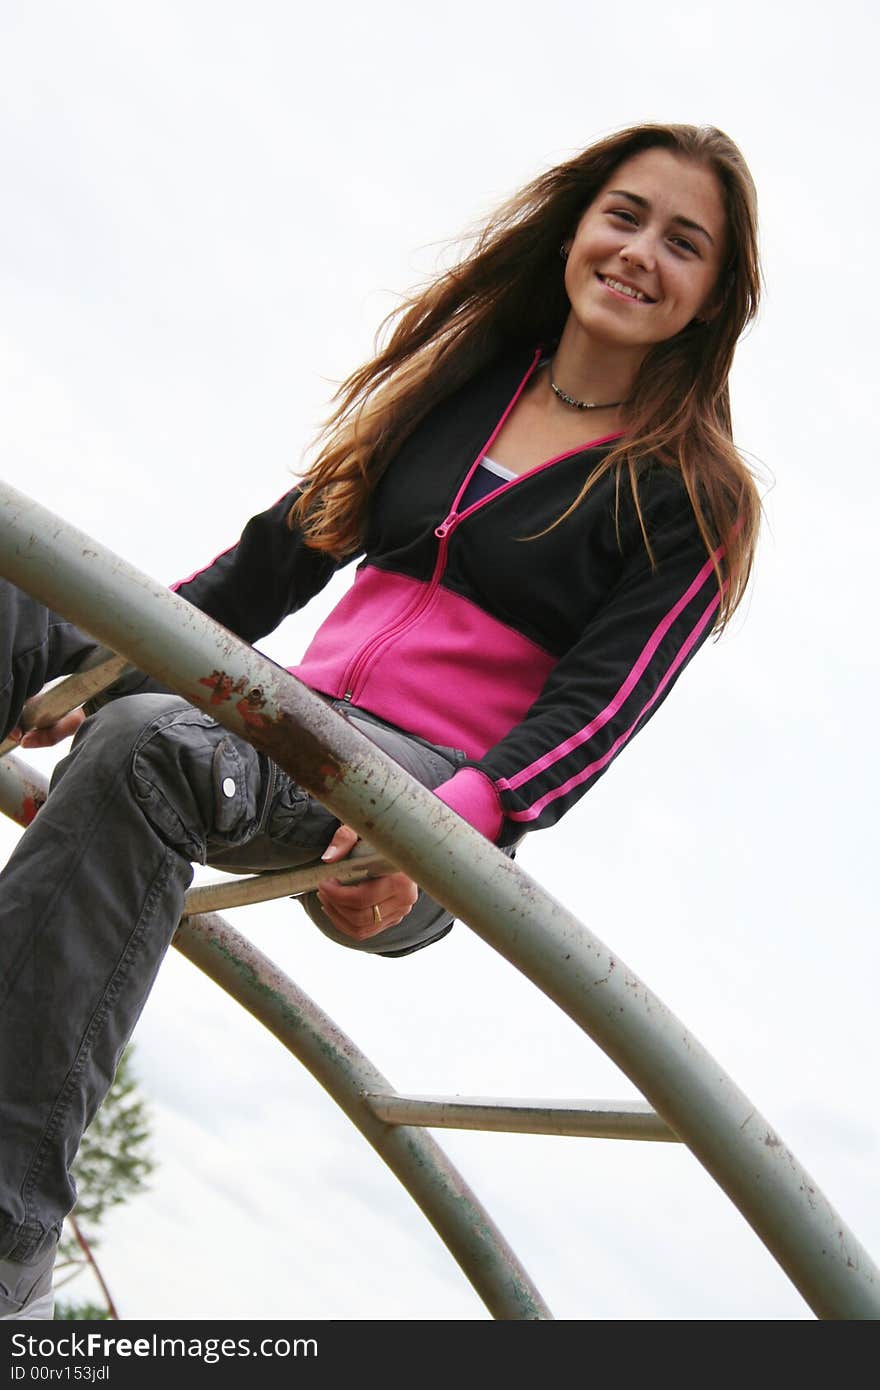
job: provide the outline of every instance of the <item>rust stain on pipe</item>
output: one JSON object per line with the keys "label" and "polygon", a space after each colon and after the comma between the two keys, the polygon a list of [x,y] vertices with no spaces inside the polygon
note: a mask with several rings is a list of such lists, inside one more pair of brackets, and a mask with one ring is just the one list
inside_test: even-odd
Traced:
{"label": "rust stain on pipe", "polygon": [[215,670],[208,676],[200,678],[199,684],[207,687],[211,690],[210,703],[214,705],[221,704],[230,699],[233,694],[240,694],[245,691],[247,683],[243,676],[234,682],[232,676],[223,671]]}
{"label": "rust stain on pipe", "polygon": [[308,791],[317,796],[331,788],[343,777],[344,766],[324,747],[320,740],[294,721],[284,710],[267,711],[268,700],[261,686],[249,686],[245,677],[234,679],[227,671],[215,669],[209,675],[199,678],[197,683],[212,692],[207,702],[201,692],[193,696],[194,702],[205,708],[222,704],[236,697],[235,709],[248,728],[250,742],[298,780]]}
{"label": "rust stain on pipe", "polygon": [[21,813],[21,817],[22,823],[26,826],[30,825],[33,820],[40,809],[45,802],[46,797],[38,793],[24,797],[22,802]]}
{"label": "rust stain on pipe", "polygon": [[345,766],[327,750],[321,740],[295,724],[283,710],[272,718],[257,714],[252,725],[254,744],[295,777],[313,794],[317,796],[328,791],[344,777]]}

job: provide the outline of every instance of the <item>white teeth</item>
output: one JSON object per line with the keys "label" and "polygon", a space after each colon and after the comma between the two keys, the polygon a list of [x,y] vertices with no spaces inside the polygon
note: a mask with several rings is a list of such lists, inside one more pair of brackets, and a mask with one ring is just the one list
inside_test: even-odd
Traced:
{"label": "white teeth", "polygon": [[643,293],[625,284],[610,277],[603,277],[606,284],[613,289],[635,299],[643,302],[647,302],[647,296]]}

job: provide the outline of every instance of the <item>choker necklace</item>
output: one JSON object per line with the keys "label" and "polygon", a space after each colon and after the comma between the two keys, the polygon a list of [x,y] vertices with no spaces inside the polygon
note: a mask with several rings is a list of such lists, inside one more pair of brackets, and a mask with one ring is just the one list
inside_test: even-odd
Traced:
{"label": "choker necklace", "polygon": [[590,402],[577,400],[563,391],[557,386],[552,377],[552,362],[548,373],[550,386],[557,397],[567,405],[578,410],[609,409],[625,404],[625,400],[607,403]]}

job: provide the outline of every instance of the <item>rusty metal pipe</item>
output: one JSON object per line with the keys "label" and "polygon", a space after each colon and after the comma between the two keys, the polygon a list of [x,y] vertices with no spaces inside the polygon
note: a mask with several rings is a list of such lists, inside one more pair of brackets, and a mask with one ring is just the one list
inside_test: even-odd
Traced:
{"label": "rusty metal pipe", "polygon": [[605,1050],[725,1190],[819,1317],[880,1318],[880,1271],[780,1137],[693,1036],[632,971],[545,890],[393,763],[300,682],[81,532],[5,484],[0,489],[0,571],[263,750],[382,853],[406,871],[542,989]]}
{"label": "rusty metal pipe", "polygon": [[28,826],[46,799],[49,789],[48,779],[18,754],[9,752],[0,762],[0,810],[23,827]]}
{"label": "rusty metal pipe", "polygon": [[372,1091],[391,1091],[388,1081],[312,999],[217,914],[183,918],[175,938],[177,948],[256,1017],[307,1067],[389,1166],[438,1232],[494,1318],[509,1320],[545,1320],[553,1317],[534,1284],[492,1219],[438,1144],[420,1128],[386,1123],[377,1116],[367,1097]]}
{"label": "rusty metal pipe", "polygon": [[[313,1000],[219,915],[207,914],[183,917],[172,944],[277,1037],[327,1091],[394,1172],[436,1230],[496,1320],[546,1320],[553,1317],[537,1288],[484,1207],[437,1143],[419,1128],[390,1124],[377,1115],[370,1097],[380,1091],[386,1098],[395,1094],[384,1076]],[[0,762],[0,810],[24,827],[48,794],[48,780],[13,753]]]}

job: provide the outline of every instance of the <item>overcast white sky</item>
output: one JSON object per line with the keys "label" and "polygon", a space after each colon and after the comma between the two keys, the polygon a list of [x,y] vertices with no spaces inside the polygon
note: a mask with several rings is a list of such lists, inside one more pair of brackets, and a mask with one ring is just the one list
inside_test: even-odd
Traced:
{"label": "overcast white sky", "polygon": [[[557,830],[532,837],[520,859],[676,1011],[781,1133],[869,1250],[880,1254],[876,1088],[876,758],[870,690],[876,686],[876,560],[877,194],[872,133],[878,22],[871,3],[594,3],[455,0],[430,9],[397,2],[294,7],[278,0],[6,4],[0,6],[0,434],[3,476],[168,583],[232,543],[245,519],[284,491],[338,381],[363,359],[395,295],[432,270],[439,247],[536,173],[617,126],[652,118],[718,124],[741,145],[759,185],[768,294],[760,321],[741,347],[733,384],[737,440],[774,481],[752,599],[730,635],[701,653],[652,725]],[[311,1078],[230,1001],[173,951],[137,1031],[137,1067],[155,1119],[153,1189],[108,1222],[103,1263],[124,1317],[482,1319],[487,1313],[411,1200]],[[800,1319],[811,1314],[733,1207],[684,1148],[445,1131],[437,1135],[499,1222],[557,1316],[572,1319]],[[408,960],[368,960],[326,942],[291,903],[229,915],[351,1034],[400,1091],[520,1096],[634,1097],[631,1085],[587,1038],[467,928]],[[342,582],[263,647],[292,664]]]}

